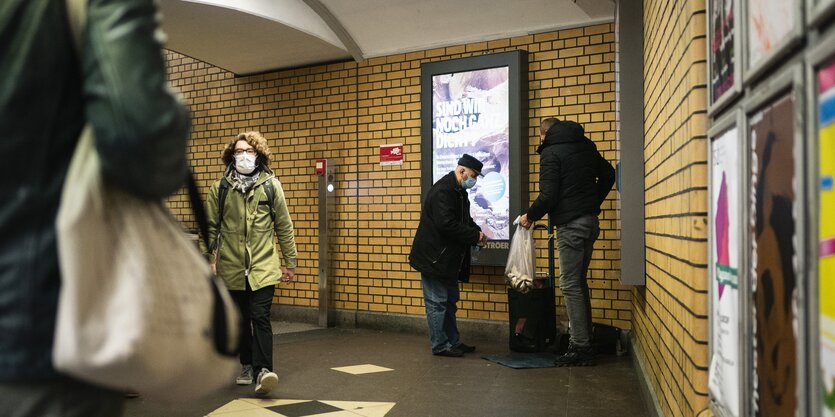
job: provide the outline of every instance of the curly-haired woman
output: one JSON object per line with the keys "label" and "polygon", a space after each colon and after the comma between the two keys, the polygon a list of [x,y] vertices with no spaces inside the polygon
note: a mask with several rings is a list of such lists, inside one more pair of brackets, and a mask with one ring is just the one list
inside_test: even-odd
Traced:
{"label": "curly-haired woman", "polygon": [[[210,239],[215,239],[210,249],[213,268],[219,277],[224,280],[241,312],[243,321],[240,359],[242,370],[235,383],[247,386],[253,382],[253,375],[257,375],[255,392],[264,396],[278,384],[278,377],[273,371],[270,313],[275,286],[279,282],[293,282],[297,256],[292,223],[281,185],[269,167],[271,154],[266,139],[258,132],[244,132],[236,136],[222,152],[222,160],[227,168],[223,177],[213,183],[208,196],[207,205]],[[281,257],[276,249],[273,236],[278,236]]]}

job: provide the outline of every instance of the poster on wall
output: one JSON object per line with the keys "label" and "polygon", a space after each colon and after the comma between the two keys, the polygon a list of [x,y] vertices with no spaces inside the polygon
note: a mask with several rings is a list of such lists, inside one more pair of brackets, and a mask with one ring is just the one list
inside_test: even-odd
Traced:
{"label": "poster on wall", "polygon": [[716,103],[734,87],[737,76],[736,66],[737,64],[735,38],[735,0],[710,0],[710,78],[711,89],[710,94],[710,104]]}
{"label": "poster on wall", "polygon": [[509,73],[507,67],[502,67],[463,72],[437,75],[432,77],[433,100],[433,122],[432,126],[433,148],[433,184],[455,168],[458,160],[464,153],[472,155],[484,164],[482,172],[483,176],[469,192],[472,218],[489,239],[506,240],[510,238],[510,219],[508,186],[510,169],[509,152]]}
{"label": "poster on wall", "polygon": [[741,140],[737,127],[733,127],[712,140],[711,145],[711,244],[712,265],[711,278],[711,333],[711,361],[709,371],[709,386],[711,397],[733,417],[740,416],[740,364],[739,360],[740,286],[740,232],[742,224],[740,201],[738,197],[742,191],[740,187],[740,167],[742,162],[739,152],[739,144]]}
{"label": "poster on wall", "polygon": [[835,198],[835,126],[835,59],[820,68],[817,74],[818,82],[819,169],[818,182],[819,191],[818,232],[818,280],[819,332],[821,391],[823,401],[821,415],[825,417],[835,417],[835,301],[835,237]]}
{"label": "poster on wall", "polygon": [[747,0],[748,61],[747,68],[751,69],[763,63],[771,56],[777,53],[777,49],[784,45],[784,41],[796,30],[798,9],[796,0]]}
{"label": "poster on wall", "polygon": [[795,159],[794,155],[795,127],[794,123],[795,107],[793,95],[789,93],[768,104],[750,117],[751,167],[751,185],[753,192],[751,211],[751,239],[753,327],[755,349],[753,353],[753,406],[757,416],[795,416],[798,405],[797,393],[798,379],[798,318],[797,251],[795,245],[797,235],[795,213]]}
{"label": "poster on wall", "polygon": [[505,265],[512,231],[512,222],[526,203],[527,159],[523,151],[523,120],[527,121],[526,90],[527,59],[524,51],[509,52],[428,63],[421,65],[421,147],[422,187],[424,193],[436,182],[456,168],[457,162],[463,154],[471,155],[483,163],[482,175],[472,189],[468,190],[472,218],[488,239],[478,258],[477,265]]}

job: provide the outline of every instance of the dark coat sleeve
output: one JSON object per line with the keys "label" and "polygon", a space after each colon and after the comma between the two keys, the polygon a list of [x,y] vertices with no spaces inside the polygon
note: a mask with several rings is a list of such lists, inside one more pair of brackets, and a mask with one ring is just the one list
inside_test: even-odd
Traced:
{"label": "dark coat sleeve", "polygon": [[94,129],[97,150],[101,158],[102,169],[105,180],[145,199],[160,199],[174,192],[184,183],[186,176],[186,144],[189,131],[189,117],[186,109],[178,100],[168,85],[165,66],[158,37],[161,32],[155,17],[157,10],[152,0],[115,1],[111,0],[89,0],[85,42],[82,47],[83,87],[86,105],[85,112]]}
{"label": "dark coat sleeve", "polygon": [[475,225],[468,213],[462,213],[470,220],[465,223],[457,211],[462,209],[458,199],[461,198],[452,190],[441,190],[435,196],[435,200],[430,208],[432,213],[431,217],[439,233],[446,239],[464,244],[472,245],[478,243],[480,229]]}
{"label": "dark coat sleeve", "polygon": [[598,165],[597,174],[598,180],[597,185],[598,205],[601,205],[611,190],[616,178],[616,174],[615,170],[609,162],[598,153]]}
{"label": "dark coat sleeve", "polygon": [[557,207],[560,191],[560,177],[561,165],[559,159],[554,155],[544,155],[540,164],[540,194],[531,206],[527,213],[528,221],[537,221]]}

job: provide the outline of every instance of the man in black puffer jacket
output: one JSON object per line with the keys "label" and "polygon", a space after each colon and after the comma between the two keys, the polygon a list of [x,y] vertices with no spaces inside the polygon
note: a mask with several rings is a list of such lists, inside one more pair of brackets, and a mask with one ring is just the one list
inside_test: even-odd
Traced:
{"label": "man in black puffer jacket", "polygon": [[425,199],[419,224],[409,256],[410,265],[421,274],[431,347],[433,354],[441,356],[460,357],[465,353],[473,352],[476,348],[460,342],[455,316],[459,294],[458,281],[467,282],[469,278],[470,262],[470,246],[485,242],[485,236],[470,215],[470,204],[467,191],[475,185],[477,176],[481,175],[482,163],[472,156],[465,154],[459,159],[457,168],[440,179],[432,186]]}
{"label": "man in black puffer jacket", "polygon": [[594,365],[594,352],[591,346],[592,338],[591,308],[586,276],[593,250],[593,245],[599,234],[598,216],[601,205],[610,191],[615,180],[615,172],[610,163],[601,156],[593,142],[584,136],[584,128],[576,122],[550,118],[543,120],[540,129],[541,144],[536,151],[540,154],[540,194],[519,222],[523,227],[528,228],[547,213],[556,226],[560,268],[560,288],[564,296],[570,323],[570,338],[568,352],[555,361],[556,366],[585,366]]}

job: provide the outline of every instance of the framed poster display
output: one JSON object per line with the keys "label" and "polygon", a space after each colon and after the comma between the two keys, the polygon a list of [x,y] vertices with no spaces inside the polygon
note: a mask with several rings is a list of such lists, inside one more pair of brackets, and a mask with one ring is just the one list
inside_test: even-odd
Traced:
{"label": "framed poster display", "polygon": [[808,20],[810,26],[815,27],[820,27],[826,24],[828,20],[835,18],[835,0],[806,0],[807,22]]}
{"label": "framed poster display", "polygon": [[743,53],[745,65],[744,80],[747,84],[759,77],[770,67],[786,54],[801,40],[803,33],[803,6],[801,0],[741,0],[746,2],[745,36],[746,40]]}
{"label": "framed poster display", "polygon": [[809,349],[809,415],[819,417],[835,417],[835,301],[835,221],[835,123],[835,31],[818,43],[818,47],[810,51],[807,57],[807,64],[809,123],[807,157],[807,181],[809,192],[808,204],[809,246],[809,319],[810,344]]}
{"label": "framed poster display", "polygon": [[806,340],[804,263],[799,261],[805,252],[803,167],[804,109],[803,71],[801,65],[795,65],[767,80],[744,105],[749,145],[749,191],[750,287],[749,298],[750,330],[753,341],[751,352],[751,414],[758,416],[792,416],[805,414]]}
{"label": "framed poster display", "polygon": [[709,394],[714,412],[719,417],[737,417],[745,415],[747,392],[747,374],[745,365],[746,317],[743,306],[746,302],[745,257],[747,222],[746,212],[747,192],[745,147],[742,112],[738,110],[727,114],[716,123],[708,133],[709,141],[708,165],[709,169],[709,269],[710,331]]}
{"label": "framed poster display", "polygon": [[438,180],[456,168],[458,159],[465,153],[473,156],[483,163],[482,177],[468,193],[472,217],[487,237],[487,241],[474,265],[506,265],[513,220],[527,205],[527,154],[523,151],[527,145],[527,52],[519,50],[508,52],[428,63],[421,65],[421,134],[422,196]]}
{"label": "framed poster display", "polygon": [[708,61],[708,80],[709,86],[708,97],[710,114],[716,113],[741,92],[741,44],[740,15],[739,0],[708,0],[707,6],[708,26],[708,49],[707,53]]}

